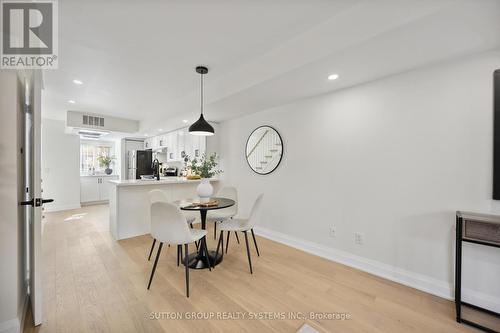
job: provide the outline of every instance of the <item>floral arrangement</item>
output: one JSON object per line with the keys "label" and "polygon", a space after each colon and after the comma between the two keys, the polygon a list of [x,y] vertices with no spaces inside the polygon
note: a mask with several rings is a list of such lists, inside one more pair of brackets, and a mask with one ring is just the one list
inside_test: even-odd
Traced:
{"label": "floral arrangement", "polygon": [[114,157],[107,156],[103,155],[97,157],[97,161],[98,161],[101,167],[109,168],[110,164],[111,164]]}
{"label": "floral arrangement", "polygon": [[193,174],[200,176],[202,178],[211,178],[216,175],[221,173],[224,171],[217,169],[218,163],[218,157],[215,152],[207,157],[204,153],[199,161],[195,158],[190,161],[189,165]]}

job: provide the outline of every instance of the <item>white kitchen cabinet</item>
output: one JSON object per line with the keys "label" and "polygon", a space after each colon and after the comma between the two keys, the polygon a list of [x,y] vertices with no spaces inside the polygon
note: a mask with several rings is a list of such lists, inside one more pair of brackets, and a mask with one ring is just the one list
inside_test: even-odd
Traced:
{"label": "white kitchen cabinet", "polygon": [[165,136],[165,144],[167,151],[167,159],[170,159],[170,155],[173,151],[173,147],[174,143],[173,140],[171,133],[166,133]]}
{"label": "white kitchen cabinet", "polygon": [[188,155],[191,159],[195,158],[199,159],[206,150],[206,137],[202,136],[196,136],[189,134],[187,126],[184,128],[153,137],[147,138],[144,142],[144,149],[150,149],[167,148],[167,159],[170,161],[183,161],[184,157],[183,155]]}
{"label": "white kitchen cabinet", "polygon": [[98,177],[85,176],[80,178],[80,187],[81,197],[80,201],[82,202],[86,202],[99,201],[99,194]]}
{"label": "white kitchen cabinet", "polygon": [[159,148],[160,146],[160,136],[156,136],[152,138],[152,147],[150,147],[154,150]]}
{"label": "white kitchen cabinet", "polygon": [[190,135],[191,139],[190,141],[189,154],[192,160],[194,158],[200,159],[203,154],[205,153],[206,149],[206,137],[204,136],[200,136]]}
{"label": "white kitchen cabinet", "polygon": [[172,132],[168,133],[168,143],[169,145],[167,146],[168,160],[177,160],[178,148],[178,136],[176,130]]}
{"label": "white kitchen cabinet", "polygon": [[186,153],[186,140],[188,140],[187,136],[188,136],[187,128],[183,128],[185,129],[181,129],[177,130],[177,150],[176,159],[180,161],[182,161],[183,160]]}
{"label": "white kitchen cabinet", "polygon": [[165,134],[163,135],[158,136],[157,142],[158,148],[162,148],[167,147],[167,135]]}
{"label": "white kitchen cabinet", "polygon": [[205,136],[201,136],[200,135],[198,145],[199,143],[198,149],[198,153],[200,157],[204,154],[206,153],[206,143],[207,137]]}
{"label": "white kitchen cabinet", "polygon": [[185,136],[184,140],[185,138],[184,144],[186,156],[187,154],[191,160],[193,158],[195,157],[195,145],[196,137],[193,135],[189,134],[189,133],[186,129]]}
{"label": "white kitchen cabinet", "polygon": [[109,193],[110,187],[109,180],[117,180],[119,176],[81,176],[80,181],[81,203],[97,202],[101,201],[105,201],[109,200]]}

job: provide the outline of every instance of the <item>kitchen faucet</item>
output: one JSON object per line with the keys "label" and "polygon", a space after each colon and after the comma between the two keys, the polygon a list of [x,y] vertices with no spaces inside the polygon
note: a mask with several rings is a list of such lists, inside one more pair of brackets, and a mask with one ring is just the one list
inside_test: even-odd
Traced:
{"label": "kitchen faucet", "polygon": [[152,167],[154,171],[153,176],[156,176],[157,181],[161,180],[160,179],[160,163],[158,159],[156,158],[155,158],[152,163]]}

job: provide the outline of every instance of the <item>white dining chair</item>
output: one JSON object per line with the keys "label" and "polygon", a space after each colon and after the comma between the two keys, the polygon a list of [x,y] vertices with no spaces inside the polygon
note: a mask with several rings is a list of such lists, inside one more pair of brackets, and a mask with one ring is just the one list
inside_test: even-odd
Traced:
{"label": "white dining chair", "polygon": [[[214,226],[214,239],[216,239],[217,229],[217,224],[228,219],[230,219],[237,215],[238,211],[238,198],[237,191],[235,187],[222,187],[218,192],[216,196],[219,197],[231,199],[235,201],[235,205],[227,208],[216,210],[211,210],[207,212],[207,221],[213,222]],[[226,251],[227,254],[227,247],[229,243],[230,232],[227,234]],[[235,232],[236,237],[239,244],[239,239],[237,233]]]}
{"label": "white dining chair", "polygon": [[[160,242],[150,277],[147,289],[149,290],[153,279],[160,255],[163,243],[174,244],[180,246],[184,245],[184,260],[186,279],[186,296],[189,297],[189,251],[188,244],[198,241],[200,245],[204,249],[205,253],[208,253],[206,242],[207,230],[189,228],[185,217],[180,210],[179,207],[174,204],[166,202],[156,202],[151,205],[151,235]],[[211,264],[208,256],[204,256],[206,263],[210,270]]]}
{"label": "white dining chair", "polygon": [[253,229],[256,224],[260,222],[262,211],[262,206],[263,194],[260,194],[256,200],[253,206],[248,219],[234,218],[225,220],[219,224],[220,235],[217,247],[216,254],[215,258],[217,258],[220,246],[222,246],[222,256],[224,255],[223,232],[226,231],[229,233],[232,231],[237,232],[244,232],[246,246],[249,265],[250,269],[250,273],[253,274],[250,251],[249,247],[247,231],[251,231],[251,232],[258,257],[260,255],[256,240]]}
{"label": "white dining chair", "polygon": [[[166,192],[161,190],[155,189],[151,190],[148,194],[151,205],[152,204],[156,202],[168,202],[168,197]],[[189,223],[191,228],[193,228],[193,223],[199,223],[199,221],[197,222],[195,217],[191,215],[186,214],[186,219],[188,224]],[[177,265],[179,266],[180,259],[182,258],[182,247],[178,245],[177,253],[178,251],[177,258]],[[148,261],[150,261],[156,242],[156,238],[153,238],[153,241],[148,258]],[[198,250],[198,243],[196,243],[196,247]]]}

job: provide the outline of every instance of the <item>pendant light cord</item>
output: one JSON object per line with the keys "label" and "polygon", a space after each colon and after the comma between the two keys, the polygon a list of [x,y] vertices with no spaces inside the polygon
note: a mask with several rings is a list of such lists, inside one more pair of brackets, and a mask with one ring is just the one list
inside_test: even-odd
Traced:
{"label": "pendant light cord", "polygon": [[203,115],[203,73],[199,74],[201,75],[201,81],[200,79],[201,85],[201,102],[200,100],[201,106],[201,115]]}

